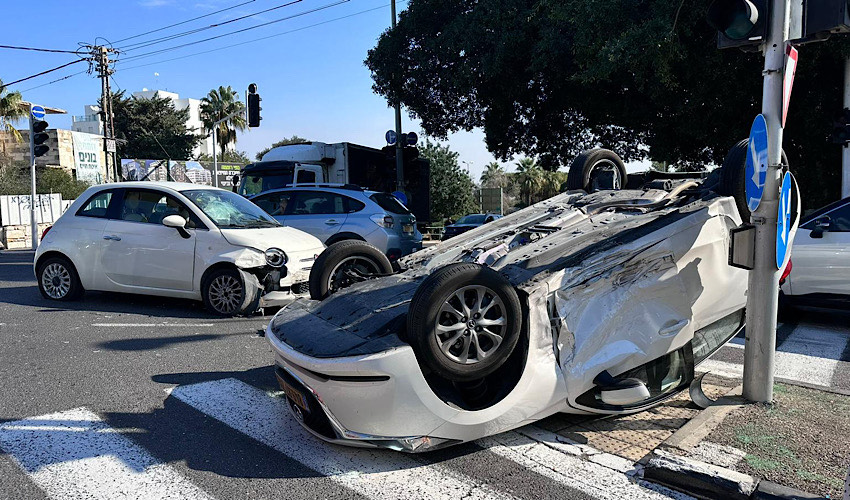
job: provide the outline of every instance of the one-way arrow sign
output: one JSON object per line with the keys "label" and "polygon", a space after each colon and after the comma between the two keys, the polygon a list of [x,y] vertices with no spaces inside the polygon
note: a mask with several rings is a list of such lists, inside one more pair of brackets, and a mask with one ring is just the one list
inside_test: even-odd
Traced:
{"label": "one-way arrow sign", "polygon": [[746,194],[748,207],[753,213],[758,207],[762,198],[768,167],[768,133],[766,120],[762,114],[759,114],[754,121],[751,130],[749,138],[745,180],[746,184]]}

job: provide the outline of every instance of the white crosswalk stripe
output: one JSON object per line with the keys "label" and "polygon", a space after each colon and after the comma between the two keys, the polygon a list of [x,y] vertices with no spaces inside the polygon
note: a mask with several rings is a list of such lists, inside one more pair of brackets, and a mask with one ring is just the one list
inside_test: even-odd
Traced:
{"label": "white crosswalk stripe", "polygon": [[225,379],[178,387],[172,390],[171,395],[210,416],[367,497],[380,499],[437,498],[511,498],[472,478],[438,465],[424,465],[409,456],[383,450],[368,450],[328,445],[309,434],[291,417],[283,399],[271,397],[263,391],[235,379]]}
{"label": "white crosswalk stripe", "polygon": [[[778,346],[775,358],[775,376],[780,379],[802,382],[827,387],[831,387],[833,376],[850,339],[846,332],[837,327],[801,324],[796,326],[791,334]],[[709,359],[699,366],[698,371],[706,371],[729,378],[742,378],[744,365],[719,359]],[[743,349],[743,340],[735,338],[722,349]]]}
{"label": "white crosswalk stripe", "polygon": [[30,478],[50,497],[57,500],[134,498],[202,500],[212,498],[169,466],[159,462],[146,451],[113,429],[85,407],[71,410],[0,424],[0,448],[13,457]]}

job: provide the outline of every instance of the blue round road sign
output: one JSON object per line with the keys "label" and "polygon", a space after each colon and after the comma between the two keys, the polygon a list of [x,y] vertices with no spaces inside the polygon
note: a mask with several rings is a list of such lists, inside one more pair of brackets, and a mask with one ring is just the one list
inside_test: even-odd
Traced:
{"label": "blue round road sign", "polygon": [[44,118],[45,114],[45,110],[42,106],[34,105],[31,109],[32,118],[40,120]]}
{"label": "blue round road sign", "polygon": [[791,233],[794,222],[793,218],[793,211],[797,209],[792,204],[793,176],[787,171],[784,175],[781,187],[779,200],[776,237],[776,263],[778,269],[782,269],[786,263],[786,259],[790,249],[791,243]]}
{"label": "blue round road sign", "polygon": [[768,133],[766,121],[763,115],[759,114],[754,121],[751,130],[749,138],[746,163],[745,184],[748,207],[751,212],[755,211],[758,207],[762,198],[768,167]]}
{"label": "blue round road sign", "polygon": [[414,132],[410,132],[406,134],[406,142],[408,146],[415,146],[418,140],[418,135]]}
{"label": "blue round road sign", "polygon": [[388,145],[392,145],[396,144],[397,139],[397,135],[396,131],[392,130],[388,130],[385,135],[386,143],[387,141]]}
{"label": "blue round road sign", "polygon": [[401,203],[406,205],[408,201],[407,197],[403,192],[399,191],[395,191],[391,194],[398,199]]}

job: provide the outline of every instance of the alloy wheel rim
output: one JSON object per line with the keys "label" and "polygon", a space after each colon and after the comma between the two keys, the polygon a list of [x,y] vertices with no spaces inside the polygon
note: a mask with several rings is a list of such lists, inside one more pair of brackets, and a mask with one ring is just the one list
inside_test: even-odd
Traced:
{"label": "alloy wheel rim", "polygon": [[42,274],[42,285],[47,295],[51,298],[56,299],[60,299],[64,297],[69,293],[71,286],[71,276],[69,270],[63,265],[55,262],[48,265],[44,270]]}
{"label": "alloy wheel rim", "polygon": [[356,270],[364,274],[378,274],[379,272],[376,264],[370,259],[358,256],[352,256],[346,258],[341,261],[334,267],[329,276],[327,286],[330,293],[333,293],[352,284],[353,280],[345,276],[345,272],[349,270]]}
{"label": "alloy wheel rim", "polygon": [[222,275],[217,277],[211,282],[209,290],[209,300],[215,310],[224,314],[229,314],[238,310],[242,300],[242,294],[243,288],[239,280],[229,275]]}
{"label": "alloy wheel rim", "polygon": [[458,289],[445,299],[438,313],[434,334],[441,353],[452,361],[466,365],[481,363],[497,351],[503,340],[507,325],[506,310],[502,299],[491,289],[482,285],[470,285]]}

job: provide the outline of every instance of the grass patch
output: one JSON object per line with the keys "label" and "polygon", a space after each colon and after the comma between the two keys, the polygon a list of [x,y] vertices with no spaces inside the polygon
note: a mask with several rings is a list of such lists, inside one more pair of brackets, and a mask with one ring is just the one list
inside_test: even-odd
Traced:
{"label": "grass patch", "polygon": [[756,455],[748,454],[745,458],[746,461],[753,469],[761,471],[768,471],[776,469],[781,465],[778,461],[763,458]]}

